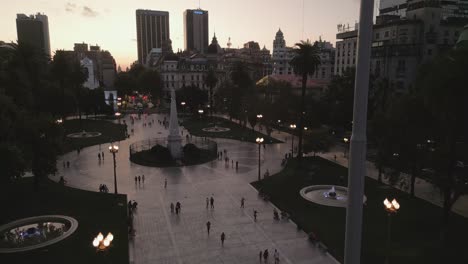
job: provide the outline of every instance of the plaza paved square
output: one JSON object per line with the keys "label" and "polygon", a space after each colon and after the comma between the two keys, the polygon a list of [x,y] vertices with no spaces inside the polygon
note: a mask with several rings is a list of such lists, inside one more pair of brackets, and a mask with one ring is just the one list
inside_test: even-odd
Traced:
{"label": "plaza paved square", "polygon": [[[329,255],[321,252],[307,241],[306,234],[289,221],[277,221],[273,219],[273,205],[262,200],[254,188],[248,183],[257,180],[258,148],[256,144],[224,139],[215,139],[219,150],[226,150],[229,158],[239,162],[238,171],[230,164],[217,160],[200,165],[183,167],[163,168],[155,168],[142,166],[131,163],[129,159],[129,145],[134,142],[155,137],[165,137],[168,131],[157,123],[165,117],[161,115],[151,115],[135,121],[131,126],[129,117],[125,118],[127,124],[134,129],[134,134],[129,139],[119,142],[120,149],[116,156],[117,164],[118,192],[127,194],[129,200],[135,200],[139,203],[134,222],[136,233],[129,245],[131,262],[136,264],[163,263],[259,263],[259,251],[267,249],[270,254],[269,263],[274,263],[273,253],[276,248],[280,254],[280,263],[338,263]],[[57,181],[60,175],[64,175],[69,186],[98,192],[99,184],[106,184],[110,192],[114,191],[113,178],[113,161],[106,145],[84,148],[79,154],[75,152],[66,154],[59,162],[70,161],[70,168],[60,168],[58,174],[52,178]],[[280,170],[282,157],[290,150],[290,144],[272,144],[262,148],[262,175],[267,168],[272,175]],[[181,212],[178,216],[170,211],[170,203],[181,202]],[[214,197],[214,209],[206,208],[206,197]],[[145,182],[135,183],[134,176],[145,175]],[[223,231],[227,237],[223,247],[221,244],[220,235]],[[104,161],[99,162],[97,156],[103,150],[105,154]],[[207,220],[211,222],[211,230],[208,236],[206,225]],[[152,127],[141,125],[151,120],[155,121]],[[243,196],[246,200],[244,208],[240,208],[240,201]],[[254,210],[258,210],[258,217],[255,223],[253,215]],[[167,178],[167,188],[163,187]]]}

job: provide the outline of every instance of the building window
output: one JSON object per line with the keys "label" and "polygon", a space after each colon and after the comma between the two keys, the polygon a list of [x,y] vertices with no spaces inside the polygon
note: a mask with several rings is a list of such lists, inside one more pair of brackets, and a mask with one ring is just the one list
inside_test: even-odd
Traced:
{"label": "building window", "polygon": [[387,37],[389,37],[389,31],[385,31],[385,32],[384,36]]}
{"label": "building window", "polygon": [[380,38],[380,34],[378,31],[375,35],[375,38],[378,39]]}

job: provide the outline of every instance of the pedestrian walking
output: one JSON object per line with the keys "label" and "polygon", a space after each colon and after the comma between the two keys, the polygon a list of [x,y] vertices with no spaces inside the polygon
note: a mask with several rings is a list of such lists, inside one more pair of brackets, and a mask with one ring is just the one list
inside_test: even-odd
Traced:
{"label": "pedestrian walking", "polygon": [[211,196],[210,201],[211,209],[214,209],[214,198],[212,197]]}
{"label": "pedestrian walking", "polygon": [[104,160],[104,152],[102,150],[101,158],[102,156],[102,160]]}
{"label": "pedestrian walking", "polygon": [[236,170],[238,170],[238,161],[236,161]]}
{"label": "pedestrian walking", "polygon": [[274,256],[274,262],[275,264],[279,264],[279,251],[278,253],[277,249],[275,249]]}
{"label": "pedestrian walking", "polygon": [[244,208],[245,199],[243,196],[241,199],[241,208]]}
{"label": "pedestrian walking", "polygon": [[265,264],[266,262],[267,264],[268,260],[269,254],[268,249],[265,249],[264,253],[263,254]]}
{"label": "pedestrian walking", "polygon": [[259,261],[261,264],[263,256],[263,252],[264,251],[260,250],[259,255]]}
{"label": "pedestrian walking", "polygon": [[142,181],[144,185],[145,179],[145,177],[143,173],[142,177]]}
{"label": "pedestrian walking", "polygon": [[176,214],[179,214],[181,211],[181,204],[182,203],[178,202],[176,204]]}
{"label": "pedestrian walking", "polygon": [[335,163],[337,161],[337,157],[335,153],[334,158]]}
{"label": "pedestrian walking", "polygon": [[67,162],[63,161],[63,168],[66,168],[66,163]]}
{"label": "pedestrian walking", "polygon": [[101,156],[99,152],[98,155],[98,160],[101,161]]}
{"label": "pedestrian walking", "polygon": [[256,223],[257,219],[257,215],[258,213],[255,209],[254,212],[254,220]]}
{"label": "pedestrian walking", "polygon": [[174,203],[171,202],[170,207],[171,213],[174,213]]}
{"label": "pedestrian walking", "polygon": [[234,163],[232,159],[231,162],[231,167],[234,167]]}
{"label": "pedestrian walking", "polygon": [[222,246],[224,246],[225,236],[224,232],[222,232],[221,236],[221,240]]}
{"label": "pedestrian walking", "polygon": [[134,179],[135,181],[135,185],[137,185],[137,183],[138,177],[136,175]]}
{"label": "pedestrian walking", "polygon": [[207,196],[206,201],[206,209],[208,209],[209,205],[209,199]]}
{"label": "pedestrian walking", "polygon": [[140,184],[141,180],[141,176],[138,176],[138,184]]}
{"label": "pedestrian walking", "polygon": [[67,162],[67,168],[71,167],[70,166],[70,162],[68,160]]}
{"label": "pedestrian walking", "polygon": [[167,189],[167,177],[164,182],[164,188]]}
{"label": "pedestrian walking", "polygon": [[209,220],[206,224],[207,229],[207,233],[209,236],[210,232],[211,223]]}

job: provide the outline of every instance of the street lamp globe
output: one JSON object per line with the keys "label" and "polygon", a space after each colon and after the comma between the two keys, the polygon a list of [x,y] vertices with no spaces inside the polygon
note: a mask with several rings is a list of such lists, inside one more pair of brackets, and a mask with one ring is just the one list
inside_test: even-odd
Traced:
{"label": "street lamp globe", "polygon": [[291,124],[290,127],[291,129],[295,129],[296,128],[296,124]]}
{"label": "street lamp globe", "polygon": [[345,137],[344,139],[343,137],[343,141],[346,143],[350,142],[349,141],[349,139]]}
{"label": "street lamp globe", "polygon": [[109,151],[112,153],[117,153],[119,149],[120,148],[116,145],[113,145],[109,146]]}
{"label": "street lamp globe", "polygon": [[395,213],[399,210],[400,206],[400,204],[395,200],[397,199],[393,199],[391,202],[386,198],[383,203],[384,203],[385,207],[385,210],[390,213]]}
{"label": "street lamp globe", "polygon": [[186,103],[184,101],[180,103],[182,104],[180,105],[185,106]]}
{"label": "street lamp globe", "polygon": [[198,112],[199,114],[203,114],[204,112],[204,110],[203,109],[199,109]]}
{"label": "street lamp globe", "polygon": [[263,143],[264,139],[265,138],[256,138],[256,142],[259,144]]}
{"label": "street lamp globe", "polygon": [[99,240],[96,238],[95,237],[92,243],[94,247],[98,247],[99,245]]}

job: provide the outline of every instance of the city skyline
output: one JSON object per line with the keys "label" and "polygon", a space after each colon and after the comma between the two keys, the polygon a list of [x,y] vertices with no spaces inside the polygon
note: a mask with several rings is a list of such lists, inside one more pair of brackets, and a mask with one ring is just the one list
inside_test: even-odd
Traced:
{"label": "city skyline", "polygon": [[3,26],[0,32],[0,40],[8,42],[17,40],[15,18],[18,13],[30,14],[43,13],[49,17],[50,39],[52,53],[59,49],[72,50],[74,43],[82,43],[97,44],[112,53],[123,70],[137,60],[137,51],[135,13],[135,9],[144,9],[168,11],[170,16],[170,33],[174,52],[184,47],[183,24],[183,12],[187,9],[194,9],[199,7],[210,12],[209,40],[215,32],[221,46],[225,48],[229,37],[231,37],[232,47],[236,48],[251,40],[255,41],[271,50],[273,41],[279,27],[283,30],[288,47],[302,39],[318,40],[320,36],[325,40],[335,43],[336,25],[342,23],[353,25],[358,18],[359,1],[355,0],[338,1],[317,1],[295,0],[287,2],[261,0],[252,2],[244,0],[237,1],[235,5],[230,5],[226,2],[208,0],[199,2],[195,0],[186,1],[178,0],[168,3],[164,1],[122,1],[117,5],[110,6],[108,1],[95,2],[83,0],[72,1],[60,0],[45,0],[30,3],[22,6],[12,2],[3,3],[0,21]]}

